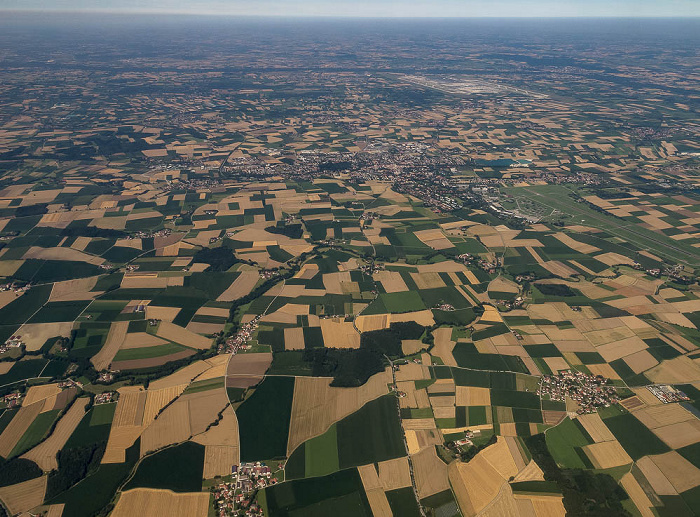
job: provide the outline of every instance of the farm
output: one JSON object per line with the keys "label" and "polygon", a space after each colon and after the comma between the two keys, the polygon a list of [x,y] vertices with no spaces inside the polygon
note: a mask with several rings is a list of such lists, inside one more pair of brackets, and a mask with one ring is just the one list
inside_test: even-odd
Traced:
{"label": "farm", "polygon": [[[492,41],[417,56],[431,78],[405,73],[396,61],[409,40],[379,44],[367,33],[367,50],[317,52],[316,44],[280,47],[276,37],[243,56],[202,56],[189,46],[163,68],[140,48],[137,61],[101,46],[75,44],[57,60],[42,51],[17,67],[8,51],[2,75],[31,75],[31,90],[8,81],[0,146],[0,502],[8,513],[52,516],[213,515],[223,511],[275,516],[454,516],[695,515],[700,504],[700,231],[695,121],[688,115],[696,98],[693,82],[658,64],[683,52],[657,52],[638,67],[627,67],[614,52],[592,47],[575,58],[553,58],[549,68],[533,57],[540,48]],[[79,84],[65,72],[89,48],[91,73],[75,69]],[[250,45],[259,35],[222,34],[223,41]],[[633,114],[647,110],[659,123],[650,128]],[[71,89],[71,107],[56,98],[54,89]],[[182,35],[173,34],[165,48],[180,48]]]}

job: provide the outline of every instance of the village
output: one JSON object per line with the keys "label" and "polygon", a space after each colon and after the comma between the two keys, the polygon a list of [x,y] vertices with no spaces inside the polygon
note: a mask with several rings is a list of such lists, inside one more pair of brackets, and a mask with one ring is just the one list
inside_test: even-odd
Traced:
{"label": "village", "polygon": [[609,385],[609,380],[600,375],[591,375],[578,371],[566,370],[554,375],[543,375],[540,380],[537,393],[540,397],[555,401],[565,401],[567,397],[576,402],[578,406],[576,412],[580,414],[595,413],[599,407],[608,407],[620,401],[615,386]]}
{"label": "village", "polygon": [[264,515],[263,510],[255,499],[258,490],[277,483],[277,479],[272,474],[271,468],[263,462],[248,463],[244,462],[239,465],[234,465],[232,469],[231,480],[214,485],[211,489],[214,500],[214,509],[217,517],[225,517],[240,516],[251,517]]}

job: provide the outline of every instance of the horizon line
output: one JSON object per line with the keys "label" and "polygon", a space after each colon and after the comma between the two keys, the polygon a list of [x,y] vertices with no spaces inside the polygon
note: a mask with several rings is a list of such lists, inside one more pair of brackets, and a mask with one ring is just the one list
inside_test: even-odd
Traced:
{"label": "horizon line", "polygon": [[167,11],[163,10],[104,8],[75,9],[55,8],[6,8],[0,6],[0,12],[20,14],[54,14],[58,13],[71,14],[132,15],[185,16],[194,16],[201,17],[212,16],[234,18],[300,19],[368,19],[441,20],[497,19],[508,20],[526,19],[530,20],[537,19],[553,20],[558,19],[609,19],[614,20],[669,19],[683,20],[700,19],[700,15],[659,15],[655,14],[623,15],[590,14],[586,15],[557,15],[549,16],[541,14],[506,16],[479,14],[471,15],[410,15],[406,16],[382,15],[373,14],[365,16],[356,14],[295,14],[297,15],[221,12],[209,11],[205,12],[185,11]]}

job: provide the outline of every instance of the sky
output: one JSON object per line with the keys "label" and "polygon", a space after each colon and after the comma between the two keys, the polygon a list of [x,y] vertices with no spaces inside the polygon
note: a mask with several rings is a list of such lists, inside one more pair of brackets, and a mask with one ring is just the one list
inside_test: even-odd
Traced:
{"label": "sky", "polygon": [[0,10],[76,11],[95,12],[254,16],[295,16],[388,17],[628,17],[700,17],[700,0],[0,0]]}

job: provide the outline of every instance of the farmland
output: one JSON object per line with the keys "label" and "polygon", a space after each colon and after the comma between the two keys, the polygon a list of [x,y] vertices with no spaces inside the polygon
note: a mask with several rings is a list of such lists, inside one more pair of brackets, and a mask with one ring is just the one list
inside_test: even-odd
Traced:
{"label": "farmland", "polygon": [[8,512],[87,517],[98,515],[215,515],[221,510],[275,516],[429,516],[694,515],[700,504],[700,198],[698,194],[698,76],[687,72],[698,60],[683,31],[644,23],[599,37],[599,28],[581,20],[575,39],[543,21],[506,25],[424,24],[419,38],[408,21],[367,29],[357,21],[303,25],[208,21],[193,30],[99,21],[85,31],[78,15],[68,23],[50,20],[30,37],[18,37],[26,24],[1,21],[0,169],[0,501]]}

